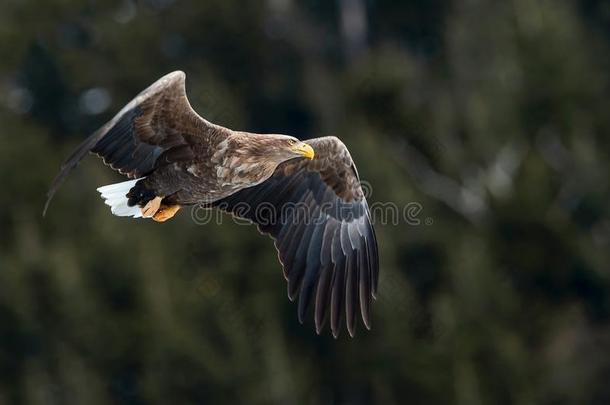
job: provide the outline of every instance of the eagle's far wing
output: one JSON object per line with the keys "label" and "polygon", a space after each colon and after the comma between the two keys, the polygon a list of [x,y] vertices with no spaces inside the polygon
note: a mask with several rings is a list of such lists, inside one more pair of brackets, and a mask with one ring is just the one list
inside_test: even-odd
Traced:
{"label": "eagle's far wing", "polygon": [[193,110],[187,98],[185,88],[185,72],[175,71],[162,77],[138,95],[130,102],[113,118],[79,145],[75,151],[62,165],[59,173],[54,180],[48,193],[43,215],[55,193],[69,173],[75,168],[89,151],[103,158],[105,164],[129,178],[138,178],[148,174],[157,167],[173,162],[193,160],[194,155],[193,146],[205,141],[206,134],[220,134],[224,129],[206,121]]}
{"label": "eagle's far wing", "polygon": [[316,330],[319,334],[329,314],[333,336],[338,337],[344,313],[349,334],[353,336],[359,311],[366,328],[370,329],[371,302],[376,296],[379,268],[378,247],[370,213],[354,164],[345,145],[335,137],[324,137],[306,141],[316,150],[314,160],[298,159],[285,162],[278,167],[272,177],[260,184],[240,191],[212,205],[256,223],[260,231],[268,234],[273,238],[288,286],[288,296],[292,301],[298,296],[298,319],[303,322],[311,299],[315,302],[314,315]]}

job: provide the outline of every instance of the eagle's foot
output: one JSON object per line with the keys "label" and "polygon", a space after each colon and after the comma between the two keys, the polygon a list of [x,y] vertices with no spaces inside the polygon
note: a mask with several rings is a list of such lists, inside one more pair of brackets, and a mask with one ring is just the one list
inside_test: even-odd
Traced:
{"label": "eagle's foot", "polygon": [[160,208],[161,204],[162,198],[158,196],[148,202],[141,210],[143,219],[144,218],[150,218],[154,216]]}
{"label": "eagle's foot", "polygon": [[162,204],[158,210],[153,216],[152,219],[158,222],[163,222],[173,217],[180,208],[181,208],[180,205],[168,205]]}

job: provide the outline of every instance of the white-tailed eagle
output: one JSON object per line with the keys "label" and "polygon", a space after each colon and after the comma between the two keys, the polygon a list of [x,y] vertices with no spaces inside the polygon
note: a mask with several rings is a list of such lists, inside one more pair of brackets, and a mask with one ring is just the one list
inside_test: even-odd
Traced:
{"label": "white-tailed eagle", "polygon": [[345,145],[337,137],[321,137],[302,142],[291,136],[234,131],[208,122],[192,109],[186,96],[184,72],[177,71],[164,76],[132,100],[112,119],[83,142],[62,166],[49,191],[45,209],[67,175],[90,152],[99,155],[108,166],[133,180],[105,186],[98,189],[114,215],[148,218],[161,222],[171,218],[181,207],[199,205],[218,208],[256,223],[260,231],[272,237],[288,284],[288,296],[292,300],[298,299],[298,319],[302,323],[312,301],[316,330],[318,334],[329,317],[333,336],[337,337],[344,317],[349,334],[353,336],[359,315],[370,330],[371,304],[377,293],[379,265],[378,247],[370,213],[354,163]]}

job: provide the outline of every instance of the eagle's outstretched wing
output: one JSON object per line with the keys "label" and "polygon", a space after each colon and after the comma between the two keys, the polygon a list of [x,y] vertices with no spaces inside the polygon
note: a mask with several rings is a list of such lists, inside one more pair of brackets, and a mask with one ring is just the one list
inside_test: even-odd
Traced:
{"label": "eagle's outstretched wing", "polygon": [[359,311],[366,327],[370,328],[371,303],[377,292],[379,265],[377,242],[368,206],[353,162],[345,145],[337,137],[324,137],[306,141],[316,150],[314,160],[297,159],[285,162],[279,166],[272,177],[259,185],[242,190],[212,205],[256,223],[260,231],[273,237],[288,285],[288,296],[292,301],[298,296],[298,317],[301,323],[304,319],[311,300],[315,302],[314,315],[316,330],[319,334],[329,314],[333,336],[338,337],[344,312],[349,335],[353,336]]}
{"label": "eagle's outstretched wing", "polygon": [[75,168],[89,151],[103,158],[105,164],[130,178],[137,178],[149,174],[153,169],[172,162],[192,160],[195,155],[194,146],[202,143],[206,134],[219,134],[226,130],[206,121],[193,110],[187,98],[185,88],[185,74],[181,71],[175,71],[161,78],[139,94],[112,119],[83,142],[63,164],[59,173],[54,180],[47,195],[47,200],[43,212],[43,216],[53,196],[71,170]]}

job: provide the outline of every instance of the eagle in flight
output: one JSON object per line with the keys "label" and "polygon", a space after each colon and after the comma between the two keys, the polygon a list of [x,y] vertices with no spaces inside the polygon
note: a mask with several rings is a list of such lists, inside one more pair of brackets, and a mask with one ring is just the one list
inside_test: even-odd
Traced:
{"label": "eagle in flight", "polygon": [[344,318],[349,335],[353,337],[359,314],[366,328],[370,330],[371,304],[377,293],[379,266],[378,247],[370,213],[354,163],[345,145],[336,137],[321,137],[302,142],[292,136],[234,131],[208,122],[193,110],[186,96],[184,72],[176,71],[163,77],[139,94],[113,118],[83,142],[63,164],[49,190],[44,212],[64,179],[89,151],[100,156],[106,164],[131,180],[97,188],[114,215],[148,218],[161,222],[168,220],[182,207],[197,205],[220,209],[257,224],[260,232],[272,236],[287,284],[289,300],[298,299],[298,319],[302,324],[312,301],[316,333],[320,333],[328,317],[333,337],[338,337]]}

